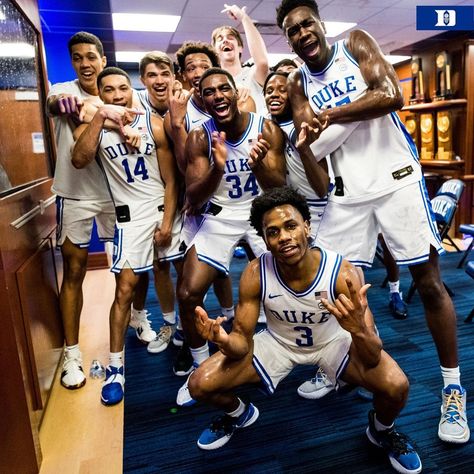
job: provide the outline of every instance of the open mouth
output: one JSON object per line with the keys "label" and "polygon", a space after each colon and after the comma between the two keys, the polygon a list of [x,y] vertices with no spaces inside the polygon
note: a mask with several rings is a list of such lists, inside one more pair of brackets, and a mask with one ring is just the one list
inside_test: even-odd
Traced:
{"label": "open mouth", "polygon": [[153,89],[156,93],[158,95],[165,95],[167,92],[167,86],[157,86],[159,87],[154,87]]}
{"label": "open mouth", "polygon": [[214,106],[214,110],[216,114],[219,118],[224,118],[228,116],[229,114],[230,108],[228,104],[222,103],[224,104],[219,104]]}
{"label": "open mouth", "polygon": [[82,77],[86,79],[90,79],[94,76],[94,72],[92,71],[82,71],[81,74]]}
{"label": "open mouth", "polygon": [[302,46],[302,51],[305,56],[310,58],[316,56],[319,52],[319,42],[317,41],[312,41]]}
{"label": "open mouth", "polygon": [[282,247],[281,247],[279,253],[285,257],[290,257],[296,254],[298,250],[298,247],[294,245],[286,245]]}
{"label": "open mouth", "polygon": [[229,45],[223,45],[221,49],[224,52],[228,52],[233,51],[233,48]]}
{"label": "open mouth", "polygon": [[284,105],[285,104],[281,101],[277,100],[273,100],[268,103],[268,107],[270,112],[276,112],[280,110]]}

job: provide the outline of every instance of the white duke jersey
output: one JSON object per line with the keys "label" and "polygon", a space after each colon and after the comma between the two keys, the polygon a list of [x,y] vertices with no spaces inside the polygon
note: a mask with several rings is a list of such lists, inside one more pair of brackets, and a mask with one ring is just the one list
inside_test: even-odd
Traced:
{"label": "white duke jersey", "polygon": [[300,292],[295,291],[286,285],[278,271],[277,264],[271,253],[266,251],[260,258],[261,299],[267,319],[267,328],[274,338],[287,346],[296,348],[300,351],[315,351],[328,344],[343,331],[337,320],[322,304],[320,300],[324,298],[333,304],[336,298],[336,283],[342,260],[340,254],[319,248],[308,251],[321,253],[321,261],[314,279],[308,288]]}
{"label": "white duke jersey", "polygon": [[285,155],[287,171],[287,184],[301,193],[306,199],[309,205],[312,206],[324,207],[327,203],[327,196],[319,197],[311,186],[309,182],[302,162],[299,153],[296,148],[296,131],[293,120],[292,120],[278,124],[283,131],[285,135],[286,142],[285,147]]}
{"label": "white duke jersey", "polygon": [[[415,145],[396,113],[394,112],[378,118],[361,121],[359,125],[336,151],[331,154],[331,162],[335,177],[335,188],[329,199],[340,202],[354,203],[367,201],[392,192],[407,185],[421,180],[422,174]],[[354,101],[366,92],[367,85],[361,73],[359,66],[348,50],[343,40],[334,43],[331,60],[322,72],[312,73],[305,64],[299,68],[304,88],[304,92],[314,112],[319,114],[322,109],[339,106]]]}
{"label": "white duke jersey", "polygon": [[158,206],[163,205],[164,199],[164,187],[159,168],[157,153],[152,131],[150,114],[147,110],[144,115],[137,115],[135,119],[130,125],[133,129],[137,129],[141,136],[140,151],[127,145],[123,137],[115,131],[102,130],[98,154],[102,166],[108,183],[117,214],[117,227],[123,227],[128,225],[149,223],[158,219]]}
{"label": "white duke jersey", "polygon": [[144,89],[142,90],[134,90],[134,92],[138,98],[139,101],[143,109],[147,110],[153,115],[158,117],[163,118],[167,111],[163,114],[158,111],[151,103],[149,99],[148,89]]}
{"label": "white duke jersey", "polygon": [[[73,199],[85,200],[110,201],[110,195],[104,181],[104,177],[97,163],[93,162],[81,169],[76,169],[73,165],[71,159],[71,150],[74,143],[73,133],[74,127],[70,124],[67,116],[53,116],[56,145],[57,145],[57,161],[55,167],[54,179],[52,187],[53,192],[62,197]],[[78,97],[84,100],[89,99],[96,101],[97,97],[89,94],[81,88],[78,79],[67,82],[54,84],[49,90],[48,97],[64,94],[70,94]]]}
{"label": "white duke jersey", "polygon": [[187,105],[187,111],[185,117],[185,128],[187,133],[196,128],[200,126],[206,121],[212,118],[206,111],[200,108],[194,100],[194,97],[191,97]]}
{"label": "white duke jersey", "polygon": [[[249,113],[249,122],[245,131],[236,143],[226,140],[227,156],[224,172],[218,187],[209,201],[210,202],[220,207],[219,218],[227,218],[233,220],[248,220],[250,215],[250,209],[253,199],[261,193],[260,186],[248,163],[250,149],[251,151],[253,141],[258,140],[258,134],[262,133],[264,118],[253,113]],[[203,124],[204,131],[206,132],[208,140],[209,160],[213,165],[212,146],[212,140],[211,135],[213,131],[217,130],[213,118]]]}

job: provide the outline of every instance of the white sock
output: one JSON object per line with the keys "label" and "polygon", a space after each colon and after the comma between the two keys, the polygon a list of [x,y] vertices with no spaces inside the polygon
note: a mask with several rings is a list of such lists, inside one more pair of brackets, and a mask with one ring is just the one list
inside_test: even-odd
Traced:
{"label": "white sock", "polygon": [[136,318],[141,318],[146,316],[145,309],[145,308],[138,310],[133,307],[133,303],[132,302],[131,311],[131,315]]}
{"label": "white sock", "polygon": [[74,345],[68,346],[65,347],[65,352],[67,357],[70,358],[76,358],[81,356],[78,343]]}
{"label": "white sock", "polygon": [[123,351],[119,351],[121,352],[110,352],[109,357],[109,365],[114,367],[119,368],[123,366]]}
{"label": "white sock", "polygon": [[178,330],[182,331],[183,329],[181,322],[181,320],[178,316],[177,321],[177,330]]}
{"label": "white sock", "polygon": [[221,314],[226,317],[228,321],[231,319],[233,319],[235,315],[234,306],[232,306],[228,308],[221,307]]}
{"label": "white sock", "polygon": [[393,427],[394,423],[388,426],[381,423],[377,418],[376,414],[375,413],[374,420],[374,425],[376,430],[379,431],[384,431],[389,429]]}
{"label": "white sock", "polygon": [[190,351],[193,357],[195,364],[199,365],[203,362],[208,358],[209,358],[209,347],[207,341],[202,347],[196,348],[190,348]]}
{"label": "white sock", "polygon": [[239,397],[239,405],[237,409],[231,412],[227,412],[226,414],[232,417],[238,417],[244,413],[246,408],[246,406]]}
{"label": "white sock", "polygon": [[389,286],[390,293],[399,293],[399,279],[398,281],[392,282],[390,281],[388,282]]}
{"label": "white sock", "polygon": [[459,366],[458,366],[454,368],[446,368],[442,366],[440,366],[443,379],[444,387],[445,387],[451,384],[461,386],[460,379],[460,371]]}
{"label": "white sock", "polygon": [[174,325],[176,322],[176,311],[173,310],[173,311],[165,313],[163,313],[163,317],[165,324],[170,325]]}

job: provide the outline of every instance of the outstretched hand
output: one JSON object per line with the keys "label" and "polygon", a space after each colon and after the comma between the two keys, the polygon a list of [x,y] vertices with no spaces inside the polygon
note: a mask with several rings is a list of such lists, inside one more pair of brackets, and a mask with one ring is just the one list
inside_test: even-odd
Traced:
{"label": "outstretched hand", "polygon": [[182,126],[184,123],[187,110],[187,105],[194,92],[194,88],[188,91],[188,90],[182,88],[178,89],[174,89],[168,86],[168,104],[170,116],[172,123],[178,126]]}
{"label": "outstretched hand", "polygon": [[221,316],[214,320],[210,318],[205,310],[198,305],[195,309],[195,325],[198,332],[201,337],[218,345],[220,345],[226,342],[228,338],[228,334],[221,325],[228,318]]}
{"label": "outstretched hand", "polygon": [[61,94],[57,99],[57,104],[59,115],[71,115],[75,114],[79,116],[84,103],[82,99],[77,96],[70,94]]}
{"label": "outstretched hand", "polygon": [[259,133],[256,141],[253,142],[252,147],[249,153],[249,164],[250,168],[254,168],[260,164],[267,154],[270,148],[270,144],[267,140],[263,139],[263,134]]}
{"label": "outstretched hand", "polygon": [[118,124],[121,134],[125,137],[127,137],[127,133],[124,127],[133,121],[136,115],[143,115],[144,111],[135,108],[131,108],[115,105],[110,104],[106,104],[101,106],[98,111],[104,120],[108,119]]}
{"label": "outstretched hand", "polygon": [[321,299],[321,302],[328,311],[336,317],[341,327],[351,333],[357,333],[363,330],[366,326],[365,319],[365,313],[368,305],[367,300],[367,292],[371,285],[367,284],[363,285],[357,293],[350,278],[345,279],[350,295],[350,300],[345,294],[341,293],[335,301],[335,305],[333,305],[326,299]]}
{"label": "outstretched hand", "polygon": [[[329,120],[325,119],[323,120],[321,116],[313,117],[311,125],[304,121],[301,125],[301,129],[302,131],[304,126],[306,136],[305,141],[310,144],[317,140],[321,134],[327,127],[329,124]],[[301,137],[299,135],[298,139]]]}
{"label": "outstretched hand", "polygon": [[234,4],[232,5],[224,4],[224,9],[220,12],[223,13],[227,13],[228,17],[232,19],[241,22],[244,17],[246,14],[246,9],[247,7],[245,6],[241,8],[238,6]]}

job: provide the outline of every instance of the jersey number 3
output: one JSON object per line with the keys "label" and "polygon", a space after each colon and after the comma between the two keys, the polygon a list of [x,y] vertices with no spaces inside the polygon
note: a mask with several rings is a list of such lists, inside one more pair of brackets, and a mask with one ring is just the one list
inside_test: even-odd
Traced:
{"label": "jersey number 3", "polygon": [[300,332],[299,336],[295,341],[298,346],[303,347],[313,346],[313,341],[312,330],[310,327],[304,326],[295,326],[293,329],[296,331]]}

